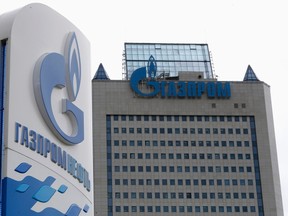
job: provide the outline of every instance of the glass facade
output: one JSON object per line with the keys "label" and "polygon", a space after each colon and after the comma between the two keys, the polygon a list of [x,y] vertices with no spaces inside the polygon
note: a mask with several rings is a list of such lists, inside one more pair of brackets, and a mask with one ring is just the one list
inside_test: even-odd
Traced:
{"label": "glass facade", "polygon": [[133,71],[141,67],[147,66],[147,63],[151,55],[154,57],[157,63],[157,72],[156,77],[171,77],[178,76],[178,72],[204,72],[204,78],[213,78],[213,74],[210,57],[208,46],[207,44],[170,44],[136,43],[125,43],[125,79],[129,80]]}

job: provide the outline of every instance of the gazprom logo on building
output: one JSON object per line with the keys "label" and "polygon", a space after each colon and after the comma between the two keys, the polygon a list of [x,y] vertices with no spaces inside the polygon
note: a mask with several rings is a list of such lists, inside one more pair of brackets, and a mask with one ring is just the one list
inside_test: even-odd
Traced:
{"label": "gazprom logo on building", "polygon": [[[159,95],[163,98],[167,97],[170,98],[176,98],[174,97],[183,98],[187,97],[190,98],[201,98],[202,94],[206,94],[208,98],[230,98],[231,95],[230,82],[202,81],[173,81],[157,80],[156,77],[157,68],[157,64],[153,56],[151,55],[148,61],[147,67],[142,67],[135,70],[132,74],[130,78],[130,85],[133,91],[137,94],[142,97],[153,97]],[[142,83],[142,85],[139,84]]]}
{"label": "gazprom logo on building", "polygon": [[[76,34],[72,31],[68,36],[66,40],[64,55],[54,52],[45,54],[40,57],[37,62],[34,71],[33,79],[35,96],[38,107],[45,121],[53,133],[64,143],[72,145],[80,143],[84,140],[84,112],[73,103],[76,99],[80,88],[81,78],[81,62],[79,49]],[[67,98],[63,98],[61,103],[62,113],[63,115],[67,115],[72,125],[72,133],[68,134],[60,127],[53,112],[51,99],[52,97],[52,92],[54,88],[65,89],[67,92]]]}

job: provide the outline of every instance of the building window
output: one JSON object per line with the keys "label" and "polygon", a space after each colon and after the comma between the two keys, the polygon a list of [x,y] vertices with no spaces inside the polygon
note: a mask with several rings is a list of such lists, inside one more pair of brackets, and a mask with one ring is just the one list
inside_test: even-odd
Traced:
{"label": "building window", "polygon": [[129,132],[130,134],[134,134],[134,128],[129,128]]}
{"label": "building window", "polygon": [[115,198],[118,199],[122,198],[121,197],[121,193],[120,192],[116,192],[115,194]]}
{"label": "building window", "polygon": [[121,212],[121,206],[115,206],[115,211],[117,212]]}
{"label": "building window", "polygon": [[163,212],[169,212],[169,207],[167,206],[163,206]]}
{"label": "building window", "polygon": [[187,206],[187,212],[192,212],[193,210],[192,211],[192,206]]}
{"label": "building window", "polygon": [[131,179],[130,181],[131,185],[136,185],[136,179]]}
{"label": "building window", "polygon": [[171,206],[171,212],[177,212],[177,210],[176,206]]}
{"label": "building window", "polygon": [[145,207],[144,206],[140,206],[139,209],[140,212],[145,212]]}
{"label": "building window", "polygon": [[179,116],[174,116],[174,121],[179,121]]}
{"label": "building window", "polygon": [[119,140],[114,140],[114,146],[119,146]]}
{"label": "building window", "polygon": [[117,134],[119,133],[119,128],[114,128],[114,133]]}
{"label": "building window", "polygon": [[132,206],[131,209],[132,212],[137,212],[137,206]]}

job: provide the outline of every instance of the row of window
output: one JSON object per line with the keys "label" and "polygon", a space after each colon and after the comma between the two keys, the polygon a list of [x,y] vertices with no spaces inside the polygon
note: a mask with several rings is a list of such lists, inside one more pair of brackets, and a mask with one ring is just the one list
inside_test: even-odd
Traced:
{"label": "row of window", "polygon": [[114,153],[114,159],[206,159],[210,160],[215,159],[225,159],[223,160],[229,159],[234,160],[236,159],[241,160],[245,159],[246,160],[250,160],[251,158],[251,154],[247,153],[246,154],[238,153],[239,154],[231,153],[229,154],[225,153],[219,154],[221,153],[205,153],[207,154],[201,153],[191,153],[193,154],[185,153]]}
{"label": "row of window", "polygon": [[[242,212],[256,212],[256,207],[254,206],[202,206],[115,206],[115,212],[149,212],[178,212],[182,213],[187,212],[210,212],[214,213],[219,212],[237,212],[235,213]],[[112,211],[111,207],[108,211]]]}
{"label": "row of window", "polygon": [[240,147],[244,146],[245,147],[249,147],[251,142],[247,141],[243,141],[245,142],[239,141],[213,141],[213,142],[209,140],[207,141],[201,141],[203,140],[197,141],[194,140],[190,141],[185,140],[183,141],[178,140],[174,141],[170,140],[167,141],[163,140],[157,141],[159,140],[151,140],[153,141],[147,140],[144,141],[140,140],[120,140],[114,140],[114,146],[120,146],[120,142],[122,147],[123,146],[134,146],[155,146],[153,147],[162,146],[162,147],[169,146],[182,146],[187,147],[191,146],[196,147],[196,146],[203,147],[205,146],[210,147],[214,146],[215,147],[236,147],[234,146]]}
{"label": "row of window", "polygon": [[248,134],[248,128],[242,128],[244,129],[238,128],[195,128],[145,128],[140,128],[142,127],[137,128],[129,127],[131,128],[121,127],[123,128],[114,127],[113,130],[114,134],[116,134],[120,133],[124,134],[128,133],[133,134],[135,133],[140,134],[144,133],[145,134],[151,134],[149,133],[155,134],[159,134],[157,133],[164,134],[189,134],[187,133],[194,134],[204,134],[232,134]]}
{"label": "row of window", "polygon": [[247,117],[245,116],[240,117],[238,116],[176,116],[178,115],[173,116],[167,115],[169,116],[159,115],[161,116],[151,115],[153,116],[145,115],[144,116],[138,115],[119,115],[114,115],[113,118],[114,122],[119,120],[124,121],[176,121],[174,122],[182,121],[184,122],[189,121],[193,122],[194,121],[201,122],[203,121],[208,122],[210,121],[215,122],[219,121],[222,122],[226,122],[224,121],[230,122],[235,121],[233,122],[238,122],[242,121],[243,122],[247,122]]}
{"label": "row of window", "polygon": [[234,193],[226,192],[227,193],[220,192],[214,193],[216,192],[205,193],[207,192],[198,193],[200,192],[193,192],[195,193],[188,192],[182,193],[184,192],[169,192],[171,193],[163,192],[162,193],[158,192],[154,193],[150,192],[145,192],[147,193],[141,192],[129,192],[131,193],[125,192],[115,192],[115,199],[219,199],[235,199],[255,199],[255,196],[253,192],[249,193],[241,192],[243,193],[233,192]]}
{"label": "row of window", "polygon": [[[249,186],[253,186],[254,182],[253,183],[253,179],[129,179],[131,180],[125,179],[115,179],[115,182],[114,180],[115,185],[121,185],[121,183],[125,186],[132,185],[130,186],[137,185],[168,185],[172,186],[176,185],[180,186],[184,185],[189,186],[193,185],[194,186],[216,186],[214,185],[220,186],[224,185],[227,186],[231,186],[229,185],[235,186],[239,186],[237,185],[243,186],[247,185]],[[112,182],[109,183],[112,184]]]}
{"label": "row of window", "polygon": [[[143,167],[145,166],[114,166],[114,172],[145,172],[185,172],[190,172],[190,167],[186,166],[185,167],[179,166],[176,167],[176,171],[174,166],[152,166],[154,167],[149,166]],[[220,172],[229,173],[227,172],[236,173],[242,173],[246,172],[248,173],[252,173],[252,167],[250,166],[245,167],[243,166],[235,167],[237,166],[206,166],[192,166],[191,168],[191,172],[200,172],[202,173],[207,172],[211,172],[222,173]],[[108,165],[108,169],[110,169],[109,167]]]}

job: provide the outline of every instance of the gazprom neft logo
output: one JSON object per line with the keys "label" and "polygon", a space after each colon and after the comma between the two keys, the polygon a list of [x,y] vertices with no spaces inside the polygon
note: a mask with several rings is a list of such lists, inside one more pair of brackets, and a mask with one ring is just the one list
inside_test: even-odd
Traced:
{"label": "gazprom neft logo", "polygon": [[[79,49],[75,32],[70,32],[66,40],[64,55],[52,52],[42,55],[38,60],[35,67],[33,78],[35,98],[39,109],[45,121],[53,133],[64,143],[73,145],[78,144],[84,140],[84,112],[73,103],[76,99],[79,91],[81,80],[81,62]],[[67,98],[63,98],[61,103],[62,113],[63,115],[67,115],[72,125],[72,133],[68,134],[60,127],[53,112],[52,103],[52,92],[54,88],[65,89],[67,92]]]}
{"label": "gazprom neft logo", "polygon": [[159,95],[163,98],[176,98],[174,97],[183,98],[201,98],[202,95],[206,94],[208,98],[230,98],[231,95],[230,82],[206,81],[207,82],[201,81],[173,81],[157,80],[156,77],[157,65],[155,59],[151,55],[148,61],[147,67],[142,67],[135,70],[132,74],[130,78],[130,85],[133,91],[137,94],[142,97],[154,97]]}

